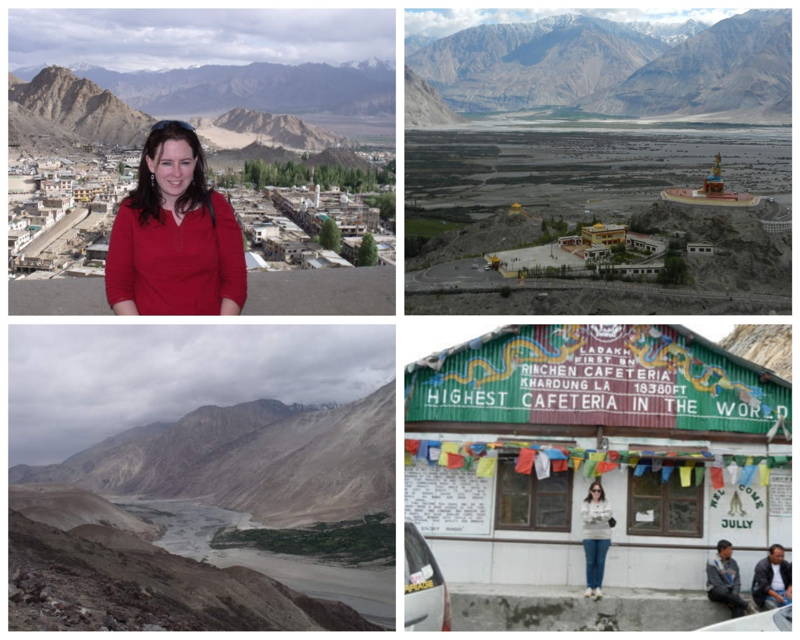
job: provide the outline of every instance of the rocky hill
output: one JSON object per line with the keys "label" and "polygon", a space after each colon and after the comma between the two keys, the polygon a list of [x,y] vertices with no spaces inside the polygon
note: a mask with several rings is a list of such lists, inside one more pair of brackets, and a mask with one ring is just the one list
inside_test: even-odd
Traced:
{"label": "rocky hill", "polygon": [[715,255],[711,258],[690,258],[690,264],[696,283],[703,288],[741,292],[779,293],[786,296],[785,283],[791,280],[791,242],[782,236],[767,234],[759,220],[772,218],[780,205],[764,201],[757,207],[738,209],[701,207],[658,201],[645,211],[631,217],[631,229],[671,236],[677,231],[685,233],[688,241],[708,241],[715,245]]}
{"label": "rocky hill", "polygon": [[[155,121],[151,116],[131,108],[108,90],[104,90],[89,80],[77,77],[66,68],[52,66],[44,69],[28,83],[13,84],[9,90],[9,99],[21,105],[36,116],[73,132],[85,142],[127,146],[141,146],[150,127]],[[18,112],[18,117],[24,117],[24,112]]]}
{"label": "rocky hill", "polygon": [[240,149],[225,149],[208,155],[207,160],[210,167],[215,170],[224,170],[229,167],[236,170],[240,170],[245,161],[261,159],[268,164],[290,162],[301,163],[301,155],[280,146],[276,147],[267,146],[256,141]]}
{"label": "rocky hill", "polygon": [[9,515],[9,630],[54,631],[58,630],[93,631],[107,630],[182,631],[380,630],[349,607],[337,602],[318,600],[299,593],[257,572],[241,567],[222,569],[171,554],[107,527],[85,525],[67,532],[31,520],[12,510]]}
{"label": "rocky hill", "polygon": [[279,428],[257,434],[247,446],[260,455],[243,455],[241,450],[232,450],[218,459],[212,469],[198,469],[187,478],[186,491],[213,491],[216,504],[252,513],[263,522],[275,526],[291,527],[321,521],[335,521],[362,517],[366,513],[395,513],[394,435],[395,431],[395,394],[393,381],[362,400],[331,410],[301,414],[281,423]]}
{"label": "rocky hill", "polygon": [[296,116],[288,115],[275,115],[250,109],[236,108],[220,116],[213,121],[213,125],[242,133],[254,133],[266,138],[262,143],[302,150],[318,151],[330,147],[347,145],[347,139],[323,128],[308,124]]}
{"label": "rocky hill", "polygon": [[351,150],[347,149],[328,148],[316,154],[310,156],[302,162],[307,166],[339,166],[368,171],[374,167],[368,161]]}
{"label": "rocky hill", "polygon": [[675,114],[686,115],[728,113],[727,117],[751,121],[773,114],[769,120],[789,120],[791,113],[791,10],[753,10],[719,22],[646,64],[616,86],[581,101],[580,106],[587,111],[634,116]]}
{"label": "rocky hill", "polygon": [[81,138],[68,128],[34,113],[22,105],[13,101],[9,101],[8,109],[9,144],[10,152],[15,149],[17,153],[40,154],[61,152],[73,149],[82,142]]}
{"label": "rocky hill", "polygon": [[161,534],[160,528],[144,521],[119,508],[101,497],[78,488],[61,485],[12,485],[9,489],[9,507],[29,518],[66,531],[82,525],[103,525],[108,528],[129,533],[145,540],[156,540]]}
{"label": "rocky hill", "polygon": [[422,244],[416,256],[406,256],[406,270],[411,271],[469,256],[478,256],[495,251],[508,250],[526,239],[532,240],[541,236],[542,218],[537,216],[510,215],[504,210],[478,223],[469,224],[460,229],[437,234]]}
{"label": "rocky hill", "polygon": [[725,337],[719,344],[732,353],[774,371],[780,376],[787,380],[792,381],[792,329],[790,325],[761,324],[763,325],[736,325],[732,333]]}
{"label": "rocky hill", "polygon": [[541,105],[574,105],[580,98],[616,85],[638,69],[664,52],[669,46],[661,41],[628,28],[622,24],[585,16],[569,14],[542,19],[534,23],[495,25],[485,25],[468,29],[432,43],[408,57],[407,65],[438,90],[448,105],[458,111],[487,111],[518,110]]}
{"label": "rocky hill", "polygon": [[439,125],[454,124],[466,120],[454,112],[444,103],[436,90],[406,66],[405,71],[405,128],[422,128]]}
{"label": "rocky hill", "polygon": [[193,497],[207,503],[252,513],[263,522],[280,523],[347,519],[378,511],[394,512],[394,387],[393,382],[358,402],[327,410],[303,411],[274,400],[263,400],[227,407],[202,407],[162,429],[144,430],[114,446],[101,443],[59,464],[44,467],[14,466],[9,473],[10,483],[50,482],[76,485],[95,492],[110,494],[138,494],[150,497]]}

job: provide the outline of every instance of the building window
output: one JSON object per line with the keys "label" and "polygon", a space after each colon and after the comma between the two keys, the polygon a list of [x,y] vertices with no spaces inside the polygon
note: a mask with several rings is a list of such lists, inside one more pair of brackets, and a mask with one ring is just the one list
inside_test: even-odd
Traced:
{"label": "building window", "polygon": [[542,480],[537,479],[535,473],[528,475],[515,472],[515,458],[501,457],[498,463],[498,472],[495,529],[515,529],[541,531],[570,531],[571,525],[572,471],[551,473],[550,477]]}
{"label": "building window", "polygon": [[703,537],[703,486],[681,487],[679,469],[675,467],[669,481],[665,483],[661,483],[661,473],[648,470],[641,476],[633,476],[633,469],[629,472],[628,495],[628,516],[627,531],[628,535],[653,536]]}

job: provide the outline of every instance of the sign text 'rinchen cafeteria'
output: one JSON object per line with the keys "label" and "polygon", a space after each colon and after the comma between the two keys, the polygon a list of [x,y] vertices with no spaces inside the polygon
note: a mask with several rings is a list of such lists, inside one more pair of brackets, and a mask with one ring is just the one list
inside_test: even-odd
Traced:
{"label": "sign text 'rinchen cafeteria'", "polygon": [[789,418],[790,390],[770,380],[759,379],[757,372],[734,363],[721,352],[692,343],[669,326],[647,325],[523,325],[519,334],[502,336],[449,356],[440,371],[418,369],[407,375],[406,387],[409,391],[407,417],[409,421],[461,421],[634,426],[766,433],[779,417]]}

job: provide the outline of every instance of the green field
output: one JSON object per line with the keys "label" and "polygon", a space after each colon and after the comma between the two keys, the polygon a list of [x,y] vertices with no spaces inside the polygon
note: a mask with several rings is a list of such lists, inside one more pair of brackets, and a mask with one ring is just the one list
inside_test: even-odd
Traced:
{"label": "green field", "polygon": [[405,219],[405,236],[417,236],[425,238],[430,238],[443,232],[462,228],[467,223],[451,222],[435,218],[417,217],[414,217]]}
{"label": "green field", "polygon": [[343,521],[335,523],[318,523],[310,527],[301,529],[277,529],[219,530],[209,544],[213,548],[253,547],[277,553],[311,556],[352,565],[368,562],[379,561],[388,566],[393,566],[395,561],[395,522],[383,523],[389,514],[381,513],[364,516],[362,520]]}

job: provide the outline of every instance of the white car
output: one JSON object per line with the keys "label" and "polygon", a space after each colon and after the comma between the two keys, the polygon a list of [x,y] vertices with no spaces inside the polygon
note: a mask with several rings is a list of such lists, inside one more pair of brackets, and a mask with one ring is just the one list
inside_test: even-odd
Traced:
{"label": "white car", "polygon": [[769,610],[761,613],[735,618],[698,629],[695,631],[721,631],[725,632],[732,631],[792,631],[792,605],[788,605],[777,609]]}
{"label": "white car", "polygon": [[414,524],[405,522],[405,579],[404,602],[405,631],[450,631],[452,626],[449,594],[443,576],[427,543]]}

